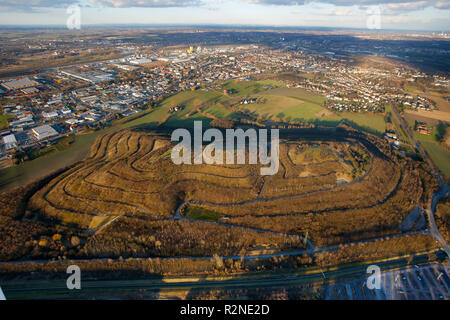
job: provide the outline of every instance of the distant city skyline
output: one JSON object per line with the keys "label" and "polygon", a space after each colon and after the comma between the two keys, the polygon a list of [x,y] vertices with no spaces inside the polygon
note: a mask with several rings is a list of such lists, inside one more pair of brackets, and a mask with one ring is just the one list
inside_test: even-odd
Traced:
{"label": "distant city skyline", "polygon": [[[46,0],[18,1],[0,0],[0,25],[65,25],[69,15],[66,11],[69,6],[75,4],[79,5],[81,10],[81,25],[124,25],[129,24],[152,25],[231,25],[254,26],[305,27],[354,28],[363,29],[368,28],[399,30],[450,31],[450,1],[365,0],[361,1],[341,0],[303,1],[277,0],[88,0],[74,1],[68,0],[56,1]],[[380,22],[374,25],[374,21]]]}

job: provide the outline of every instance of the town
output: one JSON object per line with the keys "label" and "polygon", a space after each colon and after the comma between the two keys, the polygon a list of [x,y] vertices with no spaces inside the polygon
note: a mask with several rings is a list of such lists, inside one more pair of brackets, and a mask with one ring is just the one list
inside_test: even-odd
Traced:
{"label": "town", "polygon": [[[336,112],[354,112],[385,113],[387,106],[394,104],[401,109],[422,110],[432,112],[438,108],[427,98],[411,93],[398,86],[398,82],[414,82],[427,81],[430,86],[449,90],[450,80],[445,76],[428,74],[400,64],[382,71],[370,67],[355,65],[352,58],[306,53],[283,48],[274,50],[263,45],[239,45],[183,47],[174,48],[141,46],[130,44],[121,49],[125,56],[121,58],[66,67],[58,67],[43,70],[36,75],[17,77],[0,81],[0,97],[2,101],[2,111],[7,121],[2,130],[1,158],[12,158],[15,152],[24,152],[45,147],[64,137],[104,126],[114,119],[131,116],[154,106],[165,97],[184,90],[214,90],[224,81],[232,79],[247,80],[259,75],[286,73],[286,77],[280,79],[289,87],[301,88],[326,96],[325,107]],[[249,97],[240,104],[262,103],[255,98]],[[393,132],[386,137],[397,146],[399,141]],[[184,106],[173,106],[171,112],[182,110]],[[293,73],[300,76],[288,77]]]}

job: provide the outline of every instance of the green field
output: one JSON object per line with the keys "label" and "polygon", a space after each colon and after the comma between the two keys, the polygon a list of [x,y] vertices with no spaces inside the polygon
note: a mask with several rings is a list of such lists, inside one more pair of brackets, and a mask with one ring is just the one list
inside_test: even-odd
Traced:
{"label": "green field", "polygon": [[[300,122],[313,123],[317,125],[336,126],[345,118],[348,124],[358,129],[365,130],[373,134],[382,135],[385,131],[384,116],[367,113],[335,113],[324,108],[323,104],[326,99],[322,96],[299,88],[286,88],[279,82],[269,80],[244,82],[238,81],[227,81],[222,86],[231,92],[226,96],[221,90],[204,91],[206,90],[187,91],[179,93],[163,100],[159,106],[138,119],[125,123],[122,128],[137,127],[157,128],[155,127],[175,128],[182,127],[191,128],[194,120],[203,120],[206,128],[213,118],[225,119],[230,118],[236,119],[240,117],[235,111],[244,112],[259,120],[265,121]],[[246,97],[256,98],[265,102],[241,105],[240,101]],[[169,113],[170,108],[182,104],[186,109],[175,113]]]}
{"label": "green field", "polygon": [[436,142],[424,140],[420,140],[422,145],[433,161],[435,163],[445,176],[447,180],[450,180],[450,152],[441,146]]}
{"label": "green field", "polygon": [[33,150],[32,152],[28,153],[30,160],[33,160],[43,156],[45,156],[58,152],[65,150],[71,147],[73,143],[74,143],[76,139],[76,135],[69,135],[59,140],[57,143],[41,149]]}
{"label": "green field", "polygon": [[7,129],[8,127],[8,125],[7,116],[5,116],[0,110],[0,130]]}
{"label": "green field", "polygon": [[236,95],[243,96],[260,93],[270,88],[286,87],[282,82],[271,80],[263,80],[261,81],[228,81],[224,83],[223,88],[229,91],[231,95]]}
{"label": "green field", "polygon": [[236,114],[221,106],[217,105],[213,105],[202,109],[202,113],[203,112],[216,118],[224,119],[226,118],[230,119],[230,118],[234,119],[239,117],[240,116]]}
{"label": "green field", "polygon": [[[138,127],[155,128],[162,125],[172,128],[177,127],[191,127],[194,120],[201,120],[209,123],[211,119],[201,115],[196,110],[196,109],[214,105],[226,96],[216,91],[208,91],[199,90],[195,91],[185,91],[170,97],[163,100],[160,106],[147,113],[147,114],[135,120],[128,122],[121,126],[123,128]],[[170,113],[170,108],[178,105],[183,105],[186,109],[175,113]]]}
{"label": "green field", "polygon": [[322,96],[315,93],[310,92],[300,88],[279,88],[275,89],[269,90],[265,93],[276,96],[283,96],[292,98],[300,100],[304,102],[308,102],[312,104],[322,105],[323,103],[326,99]]}
{"label": "green field", "polygon": [[184,214],[185,214],[187,218],[196,220],[211,221],[215,221],[219,220],[221,217],[220,213],[215,212],[202,208],[189,206],[184,210]]}
{"label": "green field", "polygon": [[265,104],[251,104],[242,106],[242,109],[249,111],[252,114],[266,120],[273,120],[290,122],[293,121],[302,121],[307,122],[316,120],[318,118],[322,118],[328,120],[333,120],[333,117],[324,117],[318,114],[325,109],[318,103],[302,100],[300,98],[280,95],[272,95],[272,90],[271,90],[264,94],[255,96],[256,97],[265,99]]}
{"label": "green field", "polygon": [[425,135],[414,131],[414,121],[409,120],[408,124],[413,130],[413,135],[422,145],[435,164],[442,172],[445,176],[447,180],[450,180],[450,151],[449,151],[439,144],[439,133],[436,127],[432,128],[431,135]]}
{"label": "green field", "polygon": [[410,144],[409,138],[401,126],[398,119],[394,114],[391,108],[391,106],[387,105],[386,106],[386,112],[391,114],[390,118],[395,128],[396,133],[401,142],[405,144]]}
{"label": "green field", "polygon": [[383,115],[372,114],[368,113],[354,113],[347,112],[338,114],[344,119],[348,120],[352,126],[358,129],[366,131],[381,136],[385,131],[386,124]]}
{"label": "green field", "polygon": [[[413,133],[416,138],[417,139],[421,141],[428,142],[439,142],[438,136],[438,132],[436,128],[433,128],[431,131],[431,135],[429,135],[421,134],[416,131]],[[412,126],[410,127],[414,129],[414,123],[409,125]]]}
{"label": "green field", "polygon": [[70,148],[44,156],[43,156],[31,161],[27,161],[17,166],[12,167],[0,170],[0,190],[2,189],[21,186],[33,181],[40,179],[56,171],[71,165],[76,162],[81,160],[89,154],[90,148],[93,143],[98,136],[106,132],[104,129],[93,133],[85,134],[76,136],[75,142],[72,143]]}

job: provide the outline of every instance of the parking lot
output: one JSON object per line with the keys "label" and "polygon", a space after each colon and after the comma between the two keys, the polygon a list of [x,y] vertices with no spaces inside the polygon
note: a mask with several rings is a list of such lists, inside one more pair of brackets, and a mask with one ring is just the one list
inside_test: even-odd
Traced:
{"label": "parking lot", "polygon": [[450,288],[449,267],[441,264],[435,264],[420,267],[416,266],[401,270],[382,273],[381,278],[381,288],[372,290],[367,287],[366,282],[367,278],[355,280],[349,282],[334,284],[326,288],[325,293],[325,299],[330,300],[446,300],[450,299]]}

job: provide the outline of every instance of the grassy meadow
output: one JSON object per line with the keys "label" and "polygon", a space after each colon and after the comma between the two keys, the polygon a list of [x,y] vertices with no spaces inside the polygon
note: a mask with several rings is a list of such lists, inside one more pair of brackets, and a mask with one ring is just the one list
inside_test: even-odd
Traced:
{"label": "grassy meadow", "polygon": [[[240,117],[238,112],[245,113],[258,120],[265,121],[300,122],[313,123],[317,125],[335,126],[344,119],[355,128],[379,135],[383,134],[385,130],[384,116],[367,113],[336,113],[322,107],[326,97],[298,88],[287,88],[280,82],[269,80],[261,81],[227,81],[221,86],[227,93],[220,89],[207,91],[203,90],[187,91],[179,93],[163,100],[160,105],[143,116],[122,126],[123,128],[140,127],[154,128],[159,127],[172,128],[185,127],[190,128],[195,120],[204,120],[204,127],[208,126],[212,119],[236,119]],[[239,102],[246,98],[257,98],[260,103],[244,104]],[[182,104],[186,109],[170,114],[170,108]]]}

